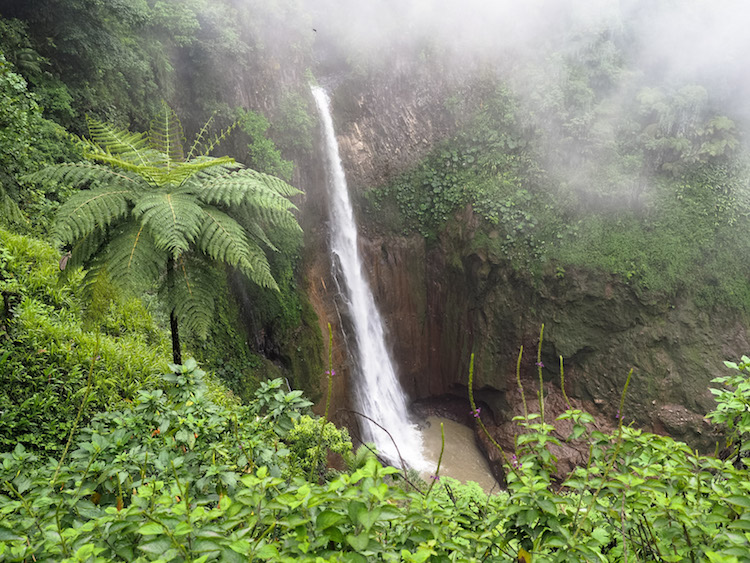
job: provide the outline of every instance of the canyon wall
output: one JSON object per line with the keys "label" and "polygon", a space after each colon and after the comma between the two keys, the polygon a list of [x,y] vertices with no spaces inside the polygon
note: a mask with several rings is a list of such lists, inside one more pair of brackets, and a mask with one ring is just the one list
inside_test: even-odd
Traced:
{"label": "canyon wall", "polygon": [[[712,448],[716,437],[702,417],[714,402],[708,389],[710,380],[722,372],[722,360],[733,359],[750,350],[746,329],[741,319],[700,310],[689,298],[666,299],[640,293],[621,279],[604,272],[570,269],[549,271],[540,277],[514,269],[506,259],[472,245],[479,221],[470,208],[458,211],[437,240],[427,241],[418,235],[404,236],[383,229],[378,217],[363,215],[360,206],[361,249],[377,302],[383,315],[404,388],[415,401],[430,402],[438,398],[452,404],[466,400],[470,356],[475,353],[474,389],[502,443],[513,440],[509,420],[521,410],[515,370],[520,346],[525,346],[520,375],[530,402],[537,390],[537,350],[540,328],[544,325],[543,370],[547,400],[565,410],[560,391],[559,356],[564,358],[566,392],[574,402],[595,414],[603,428],[613,425],[628,371],[633,370],[624,416],[643,428],[670,434],[702,448]],[[403,77],[379,84],[369,82],[361,89],[351,82],[332,91],[340,146],[354,199],[420,159],[437,141],[451,133],[451,124],[444,119],[443,101],[448,81],[421,84]],[[347,404],[347,362],[341,329],[346,324],[335,308],[336,293],[326,249],[324,179],[319,173],[314,185],[308,185],[303,214],[308,246],[305,255],[306,288],[327,335],[326,322],[332,322],[336,333],[334,406]]]}

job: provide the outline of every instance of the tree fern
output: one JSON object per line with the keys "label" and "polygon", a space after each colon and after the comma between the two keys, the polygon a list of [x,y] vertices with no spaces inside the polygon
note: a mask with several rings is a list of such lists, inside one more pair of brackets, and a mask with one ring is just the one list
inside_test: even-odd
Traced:
{"label": "tree fern", "polygon": [[181,362],[176,322],[204,336],[212,320],[217,272],[211,264],[222,263],[235,267],[260,286],[278,289],[263,247],[272,251],[276,250],[267,234],[268,228],[300,229],[292,212],[297,208],[286,198],[301,193],[278,178],[246,169],[229,157],[212,158],[206,155],[232,128],[210,138],[207,126],[203,128],[185,157],[183,146],[183,129],[174,112],[166,106],[161,115],[152,122],[148,134],[134,133],[88,118],[87,162],[51,166],[29,178],[50,179],[80,187],[80,191],[61,206],[53,230],[54,238],[70,253],[66,269],[86,268],[88,284],[104,278],[125,290],[142,291],[156,287],[167,305],[172,323],[175,364]]}

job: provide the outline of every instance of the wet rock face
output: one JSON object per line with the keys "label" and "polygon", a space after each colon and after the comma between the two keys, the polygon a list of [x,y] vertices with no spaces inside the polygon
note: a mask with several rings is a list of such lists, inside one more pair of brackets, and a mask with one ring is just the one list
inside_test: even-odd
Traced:
{"label": "wet rock face", "polygon": [[333,96],[333,108],[339,145],[350,189],[361,191],[384,183],[416,162],[428,152],[436,142],[448,136],[454,127],[443,108],[450,84],[454,77],[443,75],[431,75],[427,69],[417,70],[404,68],[393,73],[372,78],[364,82],[345,82],[336,89]]}
{"label": "wet rock face", "polygon": [[[721,372],[723,359],[736,358],[750,350],[746,328],[740,320],[727,315],[707,315],[685,297],[666,302],[655,296],[638,294],[631,287],[609,274],[567,268],[563,277],[552,272],[539,278],[515,270],[502,258],[471,248],[478,221],[469,208],[456,213],[450,228],[429,245],[420,236],[398,236],[379,229],[377,218],[361,216],[361,251],[387,330],[404,388],[414,400],[453,396],[466,401],[470,356],[475,353],[474,385],[476,396],[493,418],[488,422],[501,444],[511,444],[515,428],[509,421],[521,412],[515,372],[519,349],[522,345],[521,380],[529,383],[535,397],[537,350],[540,327],[545,326],[542,358],[546,392],[552,400],[560,394],[559,356],[564,357],[566,394],[596,416],[605,430],[614,420],[627,374],[633,369],[624,415],[645,429],[665,433],[711,451],[716,439],[702,417],[714,404],[708,389],[711,379]],[[440,87],[431,94],[425,89],[413,89],[406,80],[401,90],[392,83],[359,91],[351,84],[336,91],[334,99],[340,146],[351,189],[356,193],[379,183],[420,158],[451,127],[440,118]],[[315,289],[312,299],[322,319],[336,319],[330,274],[317,258],[308,263],[308,281]],[[324,217],[307,221],[317,226],[317,249],[324,248]],[[576,464],[576,451],[559,451],[560,455]],[[338,400],[345,400],[346,384],[339,382]],[[321,207],[317,196],[308,194],[312,208]]]}

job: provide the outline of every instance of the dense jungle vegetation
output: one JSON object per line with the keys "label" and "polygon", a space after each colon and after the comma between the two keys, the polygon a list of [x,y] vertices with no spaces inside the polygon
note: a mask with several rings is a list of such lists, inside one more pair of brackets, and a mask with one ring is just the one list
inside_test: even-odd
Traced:
{"label": "dense jungle vegetation", "polygon": [[[0,6],[0,561],[707,561],[727,563],[750,561],[750,482],[746,457],[750,427],[750,357],[727,364],[715,382],[716,409],[707,416],[726,436],[721,455],[700,455],[682,443],[633,428],[621,403],[613,433],[598,432],[590,415],[572,407],[560,417],[588,458],[563,481],[554,479],[556,460],[547,447],[559,441],[544,413],[544,396],[528,404],[514,451],[503,451],[507,488],[491,494],[441,475],[439,465],[427,484],[407,469],[383,466],[366,446],[354,450],[349,433],[310,411],[325,369],[326,348],[298,279],[302,237],[290,213],[299,164],[311,159],[316,121],[306,92],[313,66],[311,12],[302,2],[122,0],[7,1]],[[709,311],[750,314],[750,277],[747,264],[748,170],[742,115],[727,114],[727,93],[702,82],[661,84],[654,73],[635,73],[627,27],[572,53],[557,53],[510,73],[487,72],[455,89],[444,104],[453,132],[421,162],[365,196],[386,228],[435,240],[449,232],[454,214],[470,204],[478,221],[472,245],[531,274],[566,276],[566,268],[585,267],[616,275],[653,300],[690,295]],[[365,81],[377,78],[384,68],[344,40],[345,71]],[[154,235],[136,278],[128,278],[129,262],[118,242],[138,240],[142,228]],[[195,266],[196,302],[171,294],[181,257]],[[182,197],[176,231],[166,231],[163,202],[192,178]],[[440,50],[427,44],[419,60],[440,67]],[[213,245],[205,215],[230,235]],[[93,196],[102,204],[85,217],[74,214]],[[204,195],[199,186],[215,180],[222,195]],[[252,315],[254,332],[240,322],[239,314]],[[264,198],[245,197],[249,181]],[[282,46],[272,40],[281,33],[291,39]],[[243,95],[250,74],[253,94]],[[481,407],[471,400],[481,426]]]}

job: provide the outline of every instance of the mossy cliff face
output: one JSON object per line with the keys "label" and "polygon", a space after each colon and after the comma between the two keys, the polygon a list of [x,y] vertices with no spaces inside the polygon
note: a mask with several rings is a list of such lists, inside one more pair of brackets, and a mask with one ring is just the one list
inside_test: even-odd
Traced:
{"label": "mossy cliff face", "polygon": [[453,395],[466,397],[471,352],[475,354],[474,384],[477,396],[490,410],[499,426],[521,412],[515,371],[520,347],[524,346],[520,373],[530,402],[537,390],[537,352],[540,329],[544,323],[542,358],[546,394],[560,394],[559,357],[564,357],[566,393],[598,416],[602,424],[615,421],[622,390],[629,371],[634,370],[625,404],[625,417],[643,427],[673,435],[704,447],[712,447],[714,438],[702,416],[713,406],[709,380],[721,372],[723,359],[736,357],[749,349],[744,323],[727,315],[711,316],[686,299],[668,303],[637,296],[628,285],[610,275],[598,272],[569,270],[559,277],[554,272],[539,278],[513,270],[509,263],[472,247],[472,213],[468,209],[454,219],[461,226],[443,234],[438,243],[427,247],[421,239],[386,236],[370,238],[362,245],[376,297],[387,324],[404,386],[414,400]]}
{"label": "mossy cliff face", "polygon": [[[750,349],[744,322],[733,314],[701,311],[688,297],[666,299],[640,293],[623,280],[608,273],[571,268],[534,274],[516,269],[481,240],[494,237],[468,207],[456,214],[436,240],[428,241],[419,236],[395,235],[384,224],[384,217],[360,216],[362,256],[383,317],[404,387],[415,401],[451,396],[465,399],[471,353],[475,354],[475,390],[480,401],[494,417],[496,434],[506,443],[513,439],[508,421],[518,413],[520,401],[515,371],[520,346],[524,346],[520,374],[530,400],[536,396],[536,355],[541,325],[545,325],[542,356],[545,391],[552,403],[560,397],[559,356],[564,357],[566,391],[575,403],[594,412],[603,427],[614,422],[627,373],[633,370],[624,416],[642,427],[670,434],[709,449],[715,440],[702,416],[714,403],[708,390],[710,379],[721,373],[723,359],[735,358]],[[365,93],[350,85],[334,91],[334,108],[343,160],[355,201],[367,189],[420,157],[451,128],[442,118],[441,88],[417,92],[393,85]],[[326,320],[338,321],[325,236],[324,189],[310,187],[306,209],[308,232],[307,268],[308,292],[324,327]],[[338,358],[335,401],[347,401],[346,356],[339,350]]]}

